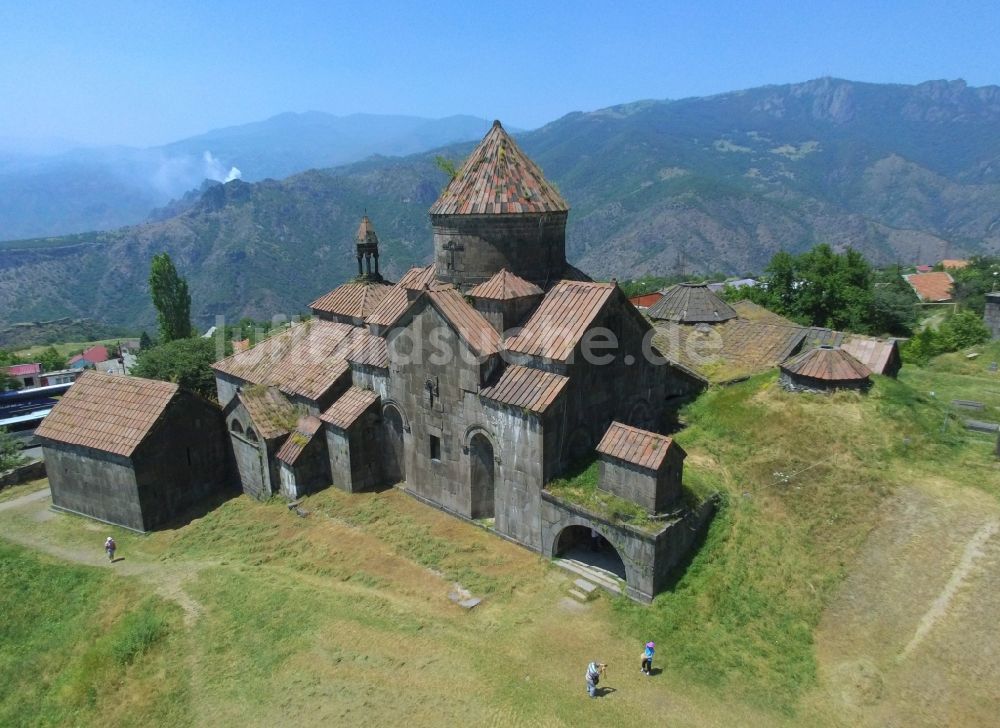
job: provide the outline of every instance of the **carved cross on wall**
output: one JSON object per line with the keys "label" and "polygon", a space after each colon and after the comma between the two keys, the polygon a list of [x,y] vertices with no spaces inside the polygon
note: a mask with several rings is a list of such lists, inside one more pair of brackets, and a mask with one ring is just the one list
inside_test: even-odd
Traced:
{"label": "carved cross on wall", "polygon": [[453,240],[449,240],[443,247],[443,250],[450,252],[450,259],[448,263],[448,270],[455,270],[455,255],[456,251],[464,251],[464,245],[458,244]]}
{"label": "carved cross on wall", "polygon": [[435,399],[437,399],[439,395],[439,386],[437,377],[425,379],[425,386],[428,396],[428,403],[430,407],[434,406]]}

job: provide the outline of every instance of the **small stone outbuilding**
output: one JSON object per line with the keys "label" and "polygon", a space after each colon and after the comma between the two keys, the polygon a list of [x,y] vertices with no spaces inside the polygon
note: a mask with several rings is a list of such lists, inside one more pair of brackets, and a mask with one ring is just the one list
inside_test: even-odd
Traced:
{"label": "small stone outbuilding", "polygon": [[1000,339],[1000,291],[987,293],[985,297],[984,322],[991,333],[991,337],[994,341]]}
{"label": "small stone outbuilding", "polygon": [[596,448],[600,465],[599,488],[643,507],[652,514],[665,512],[679,501],[681,494],[683,461],[687,454],[672,438],[617,422],[613,422]]}
{"label": "small stone outbuilding", "polygon": [[139,531],[148,531],[164,525],[191,505],[228,485],[228,459],[223,417],[219,407],[170,383],[127,376],[86,372],[73,384],[37,429],[36,436],[42,444],[54,507]]}
{"label": "small stone outbuilding", "polygon": [[329,483],[329,471],[327,457],[326,441],[321,430],[322,424],[321,420],[312,414],[299,418],[296,426],[276,454],[279,469],[280,491],[286,498],[295,499],[326,487]]}
{"label": "small stone outbuilding", "polygon": [[828,346],[822,346],[804,351],[779,365],[781,386],[788,391],[823,393],[843,389],[866,391],[871,386],[870,369],[845,350]]}

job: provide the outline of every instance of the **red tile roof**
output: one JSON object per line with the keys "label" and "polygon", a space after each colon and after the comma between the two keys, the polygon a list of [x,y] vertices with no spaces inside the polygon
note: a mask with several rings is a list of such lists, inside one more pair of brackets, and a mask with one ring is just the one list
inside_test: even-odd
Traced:
{"label": "red tile roof", "polygon": [[431,282],[435,280],[435,266],[433,264],[423,267],[416,267],[412,268],[403,275],[398,284],[399,287],[410,290],[422,290],[428,287]]}
{"label": "red tile roof", "polygon": [[408,298],[406,289],[400,284],[394,287],[383,297],[378,305],[366,318],[366,323],[384,327],[389,327],[395,324],[406,311],[411,303]]}
{"label": "red tile roof", "polygon": [[85,372],[76,381],[37,428],[36,436],[57,442],[91,448],[127,457],[131,456],[135,449],[146,437],[179,390],[176,384],[127,376]]}
{"label": "red tile roof", "polygon": [[480,390],[480,396],[489,400],[543,414],[558,397],[568,382],[568,377],[522,366],[510,365],[495,383]]}
{"label": "red tile roof", "polygon": [[278,387],[285,393],[299,395],[312,400],[318,399],[350,368],[344,358],[358,337],[368,335],[364,329],[346,324],[313,319],[295,326],[258,344],[248,351],[239,353],[215,363],[212,369],[251,383]]}
{"label": "red tile roof", "polygon": [[288,433],[294,428],[298,416],[295,407],[274,387],[255,386],[241,390],[237,396],[239,400],[243,405],[255,427],[258,435],[264,439],[272,439]]}
{"label": "red tile roof", "polygon": [[663,294],[657,291],[650,293],[638,295],[629,298],[629,301],[638,308],[648,308],[657,302],[662,298]]}
{"label": "red tile roof", "polygon": [[294,465],[309,443],[321,428],[323,422],[317,417],[309,415],[299,419],[295,429],[285,441],[276,454],[277,459],[290,465]]}
{"label": "red tile roof", "polygon": [[921,300],[929,302],[941,302],[951,300],[953,279],[950,274],[944,271],[905,275],[904,277],[913,288]]}
{"label": "red tile roof", "polygon": [[787,360],[778,366],[781,370],[798,376],[827,381],[854,381],[866,379],[870,376],[871,372],[868,367],[846,351],[839,348],[820,347],[807,350]]}
{"label": "red tile roof", "polygon": [[499,121],[495,121],[489,132],[465,161],[457,174],[430,209],[430,215],[479,214],[514,214],[556,212],[566,212],[569,208],[564,199],[545,179],[540,169],[529,159],[504,130]]}
{"label": "red tile roof", "polygon": [[963,269],[969,265],[969,261],[961,259],[945,259],[941,261],[941,266],[947,270]]}
{"label": "red tile roof", "polygon": [[389,360],[386,339],[369,333],[367,336],[359,336],[345,356],[347,362],[387,369],[389,365]]}
{"label": "red tile roof", "polygon": [[309,304],[310,309],[315,313],[326,313],[361,319],[365,318],[376,309],[379,303],[389,292],[393,287],[383,283],[365,282],[354,281],[343,284]]}
{"label": "red tile roof", "polygon": [[502,347],[502,341],[500,335],[483,316],[465,301],[461,294],[454,290],[426,292],[431,303],[455,329],[461,338],[477,356],[487,356],[499,353]]}
{"label": "red tile roof", "polygon": [[41,373],[41,365],[38,363],[28,363],[24,364],[16,364],[7,367],[7,373],[11,376],[18,377],[32,375]]}
{"label": "red tile roof", "polygon": [[100,362],[107,361],[110,357],[109,353],[106,347],[102,345],[96,345],[89,348],[82,353],[81,357],[88,362],[95,364]]}
{"label": "red tile roof", "polygon": [[506,269],[502,269],[488,280],[474,287],[466,293],[470,297],[493,300],[507,300],[541,295],[544,291],[536,285],[512,273]]}
{"label": "red tile roof", "polygon": [[509,351],[559,361],[566,361],[615,290],[615,285],[609,284],[563,280],[559,282],[548,291],[537,309],[517,335],[508,339],[505,345]]}
{"label": "red tile roof", "polygon": [[351,386],[320,416],[322,421],[341,429],[347,430],[379,397],[375,392],[355,386]]}
{"label": "red tile roof", "polygon": [[670,437],[651,432],[613,421],[595,450],[600,454],[618,459],[637,466],[655,471],[661,468],[671,447],[679,448]]}

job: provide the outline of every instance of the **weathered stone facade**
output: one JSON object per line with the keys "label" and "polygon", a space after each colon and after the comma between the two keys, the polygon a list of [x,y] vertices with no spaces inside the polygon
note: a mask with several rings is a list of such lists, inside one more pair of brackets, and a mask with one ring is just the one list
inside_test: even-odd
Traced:
{"label": "weathered stone facade", "polygon": [[992,292],[986,294],[986,300],[984,312],[984,322],[991,333],[991,337],[994,341],[1000,339],[1000,292]]}

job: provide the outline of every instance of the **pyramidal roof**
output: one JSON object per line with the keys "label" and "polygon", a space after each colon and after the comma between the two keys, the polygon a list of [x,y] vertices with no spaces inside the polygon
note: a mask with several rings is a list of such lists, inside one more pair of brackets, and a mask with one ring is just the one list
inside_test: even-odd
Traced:
{"label": "pyramidal roof", "polygon": [[467,295],[474,298],[480,298],[494,300],[507,300],[540,295],[544,292],[536,285],[518,276],[503,268],[492,277],[468,291]]}
{"label": "pyramidal roof", "polygon": [[364,215],[359,225],[355,238],[358,243],[371,243],[378,244],[378,239],[373,226],[368,216]]}
{"label": "pyramidal roof", "polygon": [[681,283],[672,287],[665,292],[664,296],[647,310],[647,315],[656,319],[667,320],[683,323],[717,323],[738,317],[736,311],[710,290],[705,283]]}
{"label": "pyramidal roof", "polygon": [[807,350],[787,360],[780,365],[780,369],[796,375],[820,380],[833,381],[853,381],[867,379],[871,373],[870,369],[845,350],[827,346],[823,346]]}
{"label": "pyramidal roof", "polygon": [[430,209],[430,215],[485,214],[518,214],[568,211],[569,207],[559,193],[547,182],[538,166],[528,158],[503,128],[499,121],[494,121],[491,129],[466,160],[457,174]]}

